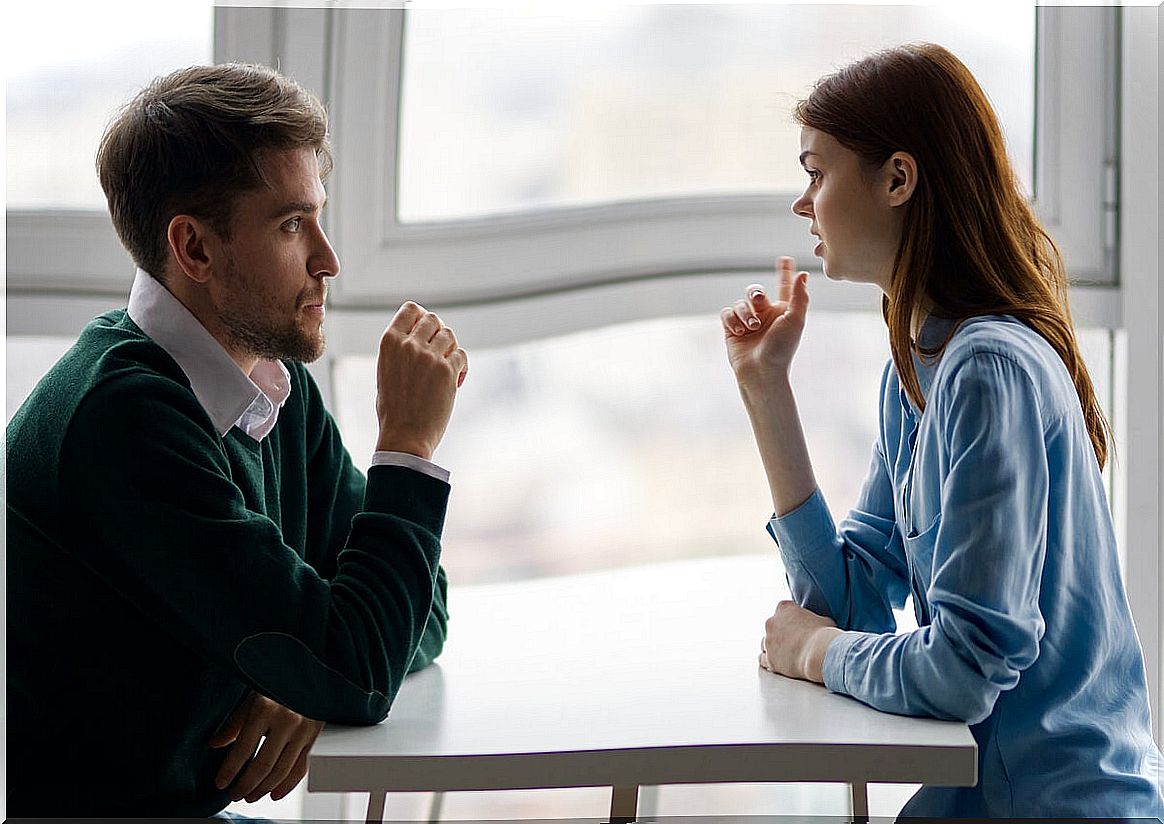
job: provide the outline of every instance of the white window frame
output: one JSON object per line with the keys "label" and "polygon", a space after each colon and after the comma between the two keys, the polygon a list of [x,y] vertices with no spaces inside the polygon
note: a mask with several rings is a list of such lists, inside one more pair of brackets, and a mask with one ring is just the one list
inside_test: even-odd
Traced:
{"label": "white window frame", "polygon": [[[777,249],[813,261],[803,223],[790,214],[791,197],[756,196],[676,198],[422,225],[400,225],[395,218],[395,160],[403,12],[349,8],[228,7],[221,0],[215,14],[215,60],[251,60],[274,65],[316,91],[330,105],[337,160],[326,221],[344,263],[328,318],[329,358],[372,351],[388,314],[404,297],[420,300],[443,314],[468,346],[491,346],[631,319],[714,310],[738,294],[742,283],[771,277],[771,257]],[[1121,545],[1127,547],[1128,592],[1147,660],[1158,741],[1164,634],[1159,598],[1164,586],[1161,552],[1161,360],[1159,326],[1158,8],[1039,7],[1037,28],[1035,206],[1063,251],[1072,280],[1072,307],[1077,324],[1107,328],[1124,336],[1115,402],[1122,457],[1116,484]],[[6,210],[7,335],[73,335],[95,314],[124,304],[133,269],[104,211]],[[813,283],[814,311],[877,310],[877,291],[835,284],[816,276]],[[328,393],[328,363],[314,369]],[[1121,153],[1135,164],[1120,167]]]}

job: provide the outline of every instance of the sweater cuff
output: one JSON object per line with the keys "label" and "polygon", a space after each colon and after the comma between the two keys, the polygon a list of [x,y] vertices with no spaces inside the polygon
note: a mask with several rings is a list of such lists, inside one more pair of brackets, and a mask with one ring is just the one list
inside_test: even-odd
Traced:
{"label": "sweater cuff", "polygon": [[451,472],[436,464],[413,454],[391,451],[375,451],[371,462],[372,466],[386,465],[407,467],[431,476],[445,482],[449,481]]}
{"label": "sweater cuff", "polygon": [[806,559],[820,556],[821,551],[830,547],[836,536],[836,528],[819,486],[806,501],[791,511],[779,517],[773,515],[768,521],[767,530],[776,542],[786,565],[793,562],[803,565]]}
{"label": "sweater cuff", "polygon": [[397,517],[417,524],[438,537],[442,534],[450,488],[449,484],[422,472],[407,467],[388,465],[374,465],[368,470],[364,501],[364,512],[378,513]]}
{"label": "sweater cuff", "polygon": [[863,633],[849,631],[835,637],[830,643],[825,656],[823,667],[823,677],[825,685],[831,691],[843,694],[849,694],[845,681],[845,664],[849,651],[862,637]]}

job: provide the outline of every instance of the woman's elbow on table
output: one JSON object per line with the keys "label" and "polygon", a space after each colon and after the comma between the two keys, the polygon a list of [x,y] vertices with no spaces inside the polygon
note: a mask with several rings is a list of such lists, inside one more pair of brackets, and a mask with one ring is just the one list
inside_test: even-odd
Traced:
{"label": "woman's elbow on table", "polygon": [[971,725],[981,722],[990,716],[1000,695],[1018,685],[1022,672],[1032,664],[1038,655],[1038,639],[1036,634],[1021,633],[1002,639],[992,633],[982,632],[976,625],[939,616],[928,629],[929,653],[933,659],[931,673],[945,676],[932,681],[930,700],[935,710],[935,716],[947,720],[959,720]]}

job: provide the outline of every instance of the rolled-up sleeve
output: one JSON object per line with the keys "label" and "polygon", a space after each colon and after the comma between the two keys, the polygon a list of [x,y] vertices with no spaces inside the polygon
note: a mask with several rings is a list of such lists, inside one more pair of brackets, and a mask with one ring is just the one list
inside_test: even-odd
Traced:
{"label": "rolled-up sleeve", "polygon": [[931,395],[932,413],[938,416],[942,467],[940,516],[920,534],[904,540],[919,542],[920,558],[928,557],[932,542],[932,566],[921,571],[932,616],[931,624],[903,635],[846,632],[831,643],[824,665],[825,685],[885,711],[978,723],[989,715],[1000,693],[1017,685],[1021,673],[1037,659],[1044,623],[1038,602],[1045,553],[1049,475],[1044,438],[1045,425],[1036,388],[1028,374],[1013,360],[1001,354],[980,351],[953,365]]}

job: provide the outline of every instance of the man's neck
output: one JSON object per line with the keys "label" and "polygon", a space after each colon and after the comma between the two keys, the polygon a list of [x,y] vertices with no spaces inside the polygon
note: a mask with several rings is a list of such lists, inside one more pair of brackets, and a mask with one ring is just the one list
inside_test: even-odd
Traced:
{"label": "man's neck", "polygon": [[188,285],[172,277],[162,282],[163,286],[183,305],[219,344],[243,373],[249,376],[259,362],[259,358],[253,355],[241,353],[232,344],[228,330],[221,320],[218,313],[205,289],[195,285]]}

